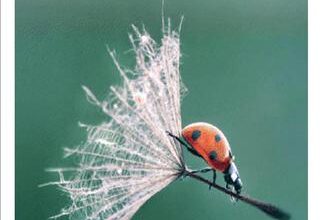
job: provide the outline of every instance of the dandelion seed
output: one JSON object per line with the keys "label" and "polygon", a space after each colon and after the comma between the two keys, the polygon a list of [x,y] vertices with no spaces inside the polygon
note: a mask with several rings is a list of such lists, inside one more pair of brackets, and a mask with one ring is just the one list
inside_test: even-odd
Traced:
{"label": "dandelion seed", "polygon": [[67,192],[72,201],[71,205],[52,218],[56,218],[67,215],[71,218],[84,219],[130,219],[139,208],[151,197],[180,176],[185,167],[180,146],[164,132],[168,130],[178,134],[181,130],[180,103],[186,89],[181,81],[179,71],[180,47],[179,32],[166,28],[160,45],[157,45],[146,31],[141,32],[133,25],[134,33],[130,38],[135,53],[137,65],[134,70],[125,70],[118,62],[114,51],[109,52],[123,80],[123,85],[112,87],[109,96],[105,100],[99,101],[87,87],[83,87],[89,102],[100,107],[104,113],[111,117],[111,120],[94,126],[81,124],[88,132],[87,142],[73,149],[66,149],[67,155],[76,157],[80,159],[80,165],[75,168],[59,168],[60,181],[50,183],[57,185]]}

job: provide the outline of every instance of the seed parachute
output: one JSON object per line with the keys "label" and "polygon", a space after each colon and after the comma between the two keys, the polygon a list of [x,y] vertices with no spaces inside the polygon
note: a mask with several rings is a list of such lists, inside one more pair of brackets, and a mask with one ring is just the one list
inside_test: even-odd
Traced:
{"label": "seed parachute", "polygon": [[168,25],[163,27],[163,35],[160,46],[153,40],[144,28],[141,32],[133,25],[133,35],[129,35],[136,58],[136,67],[132,69],[123,69],[117,60],[115,51],[109,51],[112,58],[124,82],[121,86],[111,86],[111,91],[105,100],[99,101],[87,87],[83,87],[89,102],[100,107],[103,112],[109,116],[110,120],[94,126],[81,124],[87,131],[87,141],[74,149],[65,149],[67,156],[77,157],[80,161],[78,167],[74,168],[51,169],[58,173],[61,179],[57,182],[52,182],[47,184],[55,184],[62,188],[69,196],[72,202],[70,206],[62,210],[60,214],[51,218],[56,218],[67,215],[72,219],[130,219],[139,208],[151,197],[179,177],[185,166],[180,145],[167,135],[166,129],[178,135],[181,130],[181,122],[180,105],[182,96],[186,93],[186,88],[181,82],[179,70],[180,48],[179,30],[171,30],[169,19]]}

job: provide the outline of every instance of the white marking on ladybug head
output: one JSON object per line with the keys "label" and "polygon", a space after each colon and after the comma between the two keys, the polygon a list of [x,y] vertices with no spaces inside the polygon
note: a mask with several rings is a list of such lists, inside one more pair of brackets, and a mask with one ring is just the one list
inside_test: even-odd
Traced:
{"label": "white marking on ladybug head", "polygon": [[236,173],[232,173],[231,176],[230,176],[233,182],[237,179],[238,175]]}

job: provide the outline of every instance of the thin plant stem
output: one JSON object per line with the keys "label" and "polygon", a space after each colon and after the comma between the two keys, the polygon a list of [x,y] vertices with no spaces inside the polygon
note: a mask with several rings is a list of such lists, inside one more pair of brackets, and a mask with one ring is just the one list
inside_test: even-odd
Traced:
{"label": "thin plant stem", "polygon": [[192,171],[185,170],[184,173],[185,176],[188,176],[194,179],[213,187],[218,190],[235,198],[248,204],[257,208],[271,217],[281,220],[289,220],[290,218],[290,214],[282,210],[274,205],[267,203],[254,199],[251,198],[241,194],[234,193],[234,192],[223,187],[206,179],[203,177],[191,172]]}

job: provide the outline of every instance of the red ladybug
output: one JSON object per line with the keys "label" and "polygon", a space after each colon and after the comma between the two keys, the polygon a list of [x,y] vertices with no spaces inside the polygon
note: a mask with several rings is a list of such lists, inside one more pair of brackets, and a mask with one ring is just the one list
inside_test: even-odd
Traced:
{"label": "red ladybug", "polygon": [[207,123],[200,122],[198,123],[194,123],[187,126],[182,130],[182,136],[184,139],[190,146],[186,144],[179,138],[170,133],[168,134],[176,139],[188,149],[191,153],[204,159],[210,167],[204,169],[192,171],[193,173],[200,172],[207,172],[212,170],[214,173],[213,180],[215,183],[216,175],[216,170],[224,173],[224,178],[226,182],[226,187],[229,188],[233,187],[238,194],[241,192],[242,184],[239,173],[236,166],[234,162],[234,157],[232,154],[228,141],[222,132],[216,127],[212,125]]}

